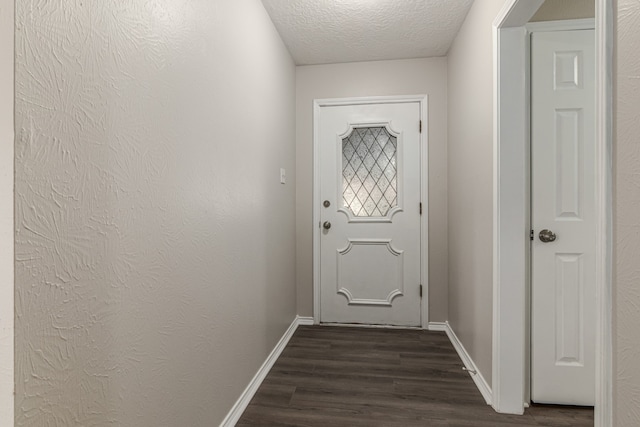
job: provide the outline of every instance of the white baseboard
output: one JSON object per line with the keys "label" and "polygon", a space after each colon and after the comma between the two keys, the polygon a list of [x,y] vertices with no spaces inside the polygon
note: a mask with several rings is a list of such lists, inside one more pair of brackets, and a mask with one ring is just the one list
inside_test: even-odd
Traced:
{"label": "white baseboard", "polygon": [[233,427],[237,423],[253,397],[287,344],[296,330],[301,325],[313,325],[313,318],[296,316],[289,327],[283,335],[265,361],[254,376],[220,425],[220,427]]}
{"label": "white baseboard", "polygon": [[312,317],[307,317],[297,316],[298,324],[299,326],[306,325],[314,325],[314,318]]}
{"label": "white baseboard", "polygon": [[448,327],[446,322],[429,322],[428,326],[428,330],[431,331],[439,331],[446,332]]}
{"label": "white baseboard", "polygon": [[439,322],[433,322],[429,324],[429,330],[440,331],[445,331],[448,337],[458,354],[474,382],[488,405],[492,405],[492,392],[491,388],[486,381],[478,368],[458,338],[448,322],[441,323]]}

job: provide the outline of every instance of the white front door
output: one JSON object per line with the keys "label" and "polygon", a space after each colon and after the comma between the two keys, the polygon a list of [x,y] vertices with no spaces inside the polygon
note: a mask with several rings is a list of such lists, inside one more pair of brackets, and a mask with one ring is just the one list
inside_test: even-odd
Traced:
{"label": "white front door", "polygon": [[317,138],[319,162],[320,223],[315,225],[321,227],[320,240],[320,322],[415,326],[421,325],[421,308],[420,171],[420,102],[409,102],[323,106],[317,115]]}
{"label": "white front door", "polygon": [[532,37],[532,141],[532,253],[532,400],[537,403],[595,405],[595,253],[596,233],[595,210],[595,137],[594,133],[595,85],[594,30],[535,32]]}

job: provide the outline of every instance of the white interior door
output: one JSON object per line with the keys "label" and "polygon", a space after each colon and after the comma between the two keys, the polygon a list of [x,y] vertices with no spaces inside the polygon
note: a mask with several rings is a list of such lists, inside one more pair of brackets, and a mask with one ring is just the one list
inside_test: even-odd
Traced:
{"label": "white interior door", "polygon": [[595,67],[594,49],[595,39],[593,30],[534,33],[532,37],[532,141],[532,248],[532,401],[539,403],[594,405],[595,393],[595,251],[596,233],[595,210],[595,144],[594,125],[595,93],[594,79]]}
{"label": "white interior door", "polygon": [[420,236],[420,102],[401,102],[395,103],[327,106],[321,107],[317,119],[320,186],[320,251],[320,322],[416,326],[421,325]]}

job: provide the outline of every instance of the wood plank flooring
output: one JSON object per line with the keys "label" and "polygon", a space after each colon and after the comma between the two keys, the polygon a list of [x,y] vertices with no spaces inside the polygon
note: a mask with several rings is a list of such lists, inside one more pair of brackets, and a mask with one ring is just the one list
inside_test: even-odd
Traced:
{"label": "wood plank flooring", "polygon": [[336,426],[354,427],[469,426],[488,427],[525,426],[574,427],[593,426],[593,409],[534,405],[522,416],[497,414],[485,402],[469,375],[461,370],[462,364],[445,333],[427,331],[317,326],[301,326],[294,335],[237,424],[238,427],[257,426],[321,427]]}

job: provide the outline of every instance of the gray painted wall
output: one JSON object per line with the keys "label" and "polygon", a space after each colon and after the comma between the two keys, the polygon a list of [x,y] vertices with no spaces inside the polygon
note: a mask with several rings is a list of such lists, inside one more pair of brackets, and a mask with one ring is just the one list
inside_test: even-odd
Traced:
{"label": "gray painted wall", "polygon": [[615,404],[615,425],[621,427],[634,427],[640,425],[640,300],[640,120],[640,3],[636,0],[620,0],[617,4],[618,11],[617,34],[617,59],[616,100],[614,172],[615,187],[614,194],[615,223],[614,270],[615,277],[614,318],[615,342],[614,346],[616,371],[614,384]]}
{"label": "gray painted wall", "polygon": [[[490,2],[475,2],[449,54],[449,249],[450,280],[449,299],[450,323],[486,378],[491,379],[491,252],[489,247],[483,248],[483,242],[491,236],[490,206],[482,201],[491,198],[491,62],[485,59],[491,57],[491,24],[503,2]],[[640,315],[639,268],[640,250],[640,148],[638,116],[640,112],[640,30],[640,4],[635,0],[623,0],[618,3],[616,81],[616,127],[614,173],[614,229],[614,289],[615,295],[614,318],[615,337],[614,354],[614,410],[616,427],[630,427],[640,425],[640,370],[637,362],[640,358]],[[585,17],[574,14],[562,18]]]}
{"label": "gray painted wall", "polygon": [[595,17],[595,0],[546,0],[529,22],[575,19],[591,18]]}
{"label": "gray painted wall", "polygon": [[492,354],[492,330],[493,258],[492,254],[493,222],[493,64],[492,23],[503,5],[505,0],[474,1],[474,3],[449,52],[448,59],[448,113],[449,121],[448,164],[449,262],[449,319],[451,326],[480,370],[487,381],[491,382]]}
{"label": "gray painted wall", "polygon": [[0,426],[10,426],[14,420],[13,405],[14,373],[13,365],[14,355],[14,321],[13,310],[14,306],[13,229],[13,187],[14,165],[14,14],[14,0],[0,0]]}
{"label": "gray painted wall", "polygon": [[[121,1],[17,1],[16,40],[16,336],[16,426],[209,426],[219,424],[295,316],[295,94],[295,66],[259,0],[218,0],[125,2]],[[279,184],[279,167],[287,168],[289,184]]]}
{"label": "gray painted wall", "polygon": [[[616,427],[631,427],[640,424],[640,417],[636,409],[640,407],[640,373],[636,362],[639,358],[638,352],[640,348],[640,338],[637,326],[640,322],[640,315],[637,309],[640,304],[640,296],[638,292],[638,258],[640,254],[640,241],[636,219],[640,218],[639,203],[640,198],[636,181],[638,176],[637,168],[639,160],[637,155],[638,149],[638,136],[640,132],[637,119],[639,113],[637,100],[640,99],[638,84],[640,73],[637,52],[640,45],[640,6],[636,0],[620,0],[618,7],[618,31],[617,60],[616,64],[618,68],[616,75],[617,79],[616,122],[615,161],[614,172],[616,177],[615,196],[615,245],[616,249],[615,260],[615,293],[616,305],[614,309],[614,324],[616,332],[615,355],[616,361],[615,388],[615,403]],[[259,324],[249,325],[229,316],[216,315],[213,310],[221,308],[216,304],[211,304],[211,308],[207,307],[205,315],[216,316],[217,320],[222,321],[223,326],[231,326],[234,330],[240,325],[237,329],[238,333],[234,335],[233,340],[221,336],[221,334],[208,318],[205,323],[211,329],[207,332],[218,347],[215,352],[211,349],[215,346],[204,343],[197,348],[195,353],[204,351],[207,356],[214,356],[207,365],[215,372],[200,372],[208,378],[213,378],[217,379],[222,378],[221,385],[225,392],[214,394],[208,402],[214,402],[214,395],[222,404],[215,404],[211,411],[211,416],[217,420],[221,419],[222,413],[226,411],[266,355],[265,351],[270,350],[273,344],[286,325],[292,312],[291,303],[287,301],[282,308],[281,320],[273,320],[274,316],[267,315],[263,306],[274,308],[277,304],[270,299],[257,303],[251,299],[249,309],[239,309],[242,315],[249,315],[251,321],[258,321],[262,318],[264,322],[263,327]],[[76,390],[65,390],[64,382],[60,380],[60,376],[67,376],[74,373],[83,374],[81,368],[92,368],[92,364],[76,357],[70,365],[54,365],[51,371],[55,374],[57,370],[61,371],[53,382],[40,384],[44,386],[38,394],[46,396],[50,394],[55,404],[62,404],[60,422],[65,422],[71,417],[79,415],[81,420],[89,425],[96,425],[102,423],[105,418],[104,412],[96,412],[93,419],[83,418],[93,414],[85,412],[79,412],[76,407],[69,404],[69,400],[63,394],[67,392],[74,396],[77,394]],[[5,72],[0,73],[0,100],[4,109],[0,117],[6,118],[11,116],[13,101],[12,91],[13,87],[13,76],[11,72],[13,59],[13,50],[10,41],[13,25],[13,17],[11,11],[12,1],[8,0],[0,5],[0,16],[3,24],[0,28],[7,31],[7,37],[1,37],[0,53],[3,59],[0,64]],[[140,375],[145,371],[143,367],[144,359],[133,360],[115,366],[113,374],[103,378],[96,378],[84,384],[97,384],[104,387],[97,389],[89,389],[88,393],[94,392],[98,393],[102,391],[107,392],[107,396],[111,398],[112,408],[123,409],[127,406],[123,400],[131,398],[130,392],[133,388],[126,388],[124,375],[129,374],[134,377],[130,382],[135,382],[140,379]],[[89,301],[57,301],[52,294],[41,296],[39,305],[43,310],[44,314],[32,313],[35,329],[40,328],[42,318],[50,315],[52,320],[70,318],[72,322],[81,319],[89,314],[70,310],[68,317],[57,317],[53,316],[64,303],[80,310],[88,307]],[[474,33],[470,29],[474,22],[480,29],[484,29],[497,13],[498,6],[492,2],[491,4],[476,2],[475,9],[468,18],[468,22],[459,37],[465,40],[456,42],[469,46]],[[118,348],[126,354],[127,349],[120,347],[130,338],[131,330],[138,328],[138,323],[127,322],[132,313],[122,313],[123,302],[121,301],[114,307],[106,307],[107,312],[112,319],[105,323],[111,325],[124,324],[119,330],[123,332],[122,336],[115,334],[116,330],[110,335],[114,337],[112,342],[115,346],[120,341]],[[17,399],[20,425],[41,425],[46,414],[40,413],[41,401],[31,401],[32,405],[28,406],[23,393],[26,389],[25,382],[27,378],[23,376],[16,380],[24,384],[19,384],[20,392]],[[158,390],[145,390],[146,398],[133,396],[134,404],[140,404],[135,419],[154,418],[147,422],[141,421],[135,424],[128,424],[138,426],[151,425],[158,420],[151,413],[160,409],[160,415],[164,415],[167,410],[157,405]],[[486,340],[486,336],[481,336],[480,329],[490,328],[486,321],[478,326],[477,332],[467,320],[466,323],[458,311],[451,319],[457,332],[460,336],[463,329],[467,331],[463,340],[466,346],[480,339]],[[468,74],[465,80],[462,69],[449,70],[449,79],[456,78],[455,82],[467,83],[468,88],[475,82],[475,86],[485,86],[491,84],[486,68],[490,63],[484,57],[485,67],[481,68],[481,75]],[[221,53],[225,52],[230,53],[231,48],[223,49],[224,44],[221,40],[214,43],[213,34],[223,36],[210,28],[206,31],[211,37],[203,37],[200,48],[204,51],[210,50]],[[12,206],[3,195],[0,200],[2,204],[0,214],[1,225],[5,226],[13,219]],[[64,339],[63,332],[73,333],[72,329],[60,329],[58,324],[56,329],[52,328],[43,329],[50,332],[57,331],[58,335],[47,337],[48,341],[55,342],[55,347],[65,350]],[[281,59],[283,63],[281,72],[286,76],[290,73],[291,64],[287,64],[286,56],[277,45],[270,34],[267,38],[276,52],[274,56]],[[478,107],[478,102],[474,102],[472,111],[464,111],[465,114],[480,114],[486,110],[482,115],[482,122],[487,121],[487,127],[489,122],[486,116],[490,114],[489,101],[485,99],[480,102],[482,108]],[[456,64],[463,65],[467,63],[474,65],[481,62],[480,58],[469,57],[465,59],[459,54],[452,53],[448,63],[450,68]],[[0,410],[0,424],[9,425],[6,417],[9,412],[6,408],[7,403],[12,401],[12,397],[3,392],[0,396],[0,408],[5,408]],[[163,302],[151,317],[145,316],[146,320],[143,319],[142,326],[148,327],[153,320],[162,326],[164,317],[160,312],[169,303]],[[24,311],[20,320],[21,324],[16,331],[16,339],[22,342],[19,346],[25,346],[25,331],[31,320],[25,317]],[[12,293],[10,274],[12,269],[10,268],[1,271],[2,283],[10,286],[4,286],[0,291]],[[459,283],[452,285],[454,297],[450,302],[450,307],[458,304],[462,296],[457,293],[468,290]],[[95,283],[91,282],[84,287],[90,291],[85,295],[98,295],[98,290],[105,281],[97,276]],[[255,31],[263,31],[267,25],[263,19],[259,17],[261,13],[255,10],[258,15],[251,14]],[[0,174],[0,184],[3,191],[9,191],[13,184],[12,175]],[[1,159],[12,159],[13,147],[11,143],[7,144],[3,142],[0,148],[2,154]],[[40,273],[35,269],[36,276],[33,280],[35,291],[45,289],[43,282],[44,272]],[[167,296],[171,285],[167,284],[168,280],[162,280],[159,288],[149,292]],[[12,263],[13,257],[8,244],[0,254],[0,261]],[[468,123],[475,129],[482,130],[482,144],[486,144],[486,131],[472,116]],[[460,157],[460,150],[465,146],[460,146],[462,140],[461,136],[455,134],[455,141],[451,140],[455,150],[455,158]],[[478,41],[484,49],[477,56],[491,54],[486,52],[486,35],[482,30],[477,33],[482,36]],[[145,315],[151,311],[147,304],[143,304],[142,298],[136,298],[134,310],[139,308],[144,310]],[[451,251],[456,265],[460,265],[461,257],[470,258],[468,252],[458,254]],[[223,294],[229,294],[234,286],[229,285],[229,281],[225,279],[225,286],[215,287],[220,289]],[[0,137],[5,142],[7,137],[11,132],[4,120],[4,125],[0,129],[3,133]],[[284,78],[282,93],[288,93],[291,97],[289,78]],[[450,109],[462,110],[460,91],[453,105]],[[121,286],[117,288],[126,296],[134,295],[138,292]],[[22,277],[17,284],[18,288],[22,288],[21,294],[25,286],[25,273],[19,265]],[[241,292],[246,296],[247,292],[238,290],[238,292],[231,301],[236,309],[239,305],[238,302]],[[21,352],[25,351],[32,354],[47,355],[43,352],[38,352],[37,346],[32,350],[24,347]],[[13,384],[8,384],[4,379],[0,378],[0,386],[8,390],[13,389]],[[477,311],[479,304],[467,301],[462,301],[463,306],[468,306]],[[42,17],[32,17],[36,22],[31,22],[29,26],[34,25],[38,22],[46,24],[48,22]],[[235,19],[239,31],[244,29],[238,16],[239,10],[236,10]],[[256,287],[259,295],[264,295],[266,285],[262,283]],[[163,333],[151,333],[152,340],[158,340],[167,335]],[[179,358],[175,359],[179,362],[189,362],[192,360],[185,360],[189,353],[185,351]],[[137,137],[135,141],[144,140],[143,147],[150,147],[149,138]],[[227,113],[226,117],[244,118],[244,114],[237,113]],[[45,39],[39,41],[41,47],[49,46],[53,41]],[[191,29],[199,34],[203,34],[205,23],[200,22],[202,27]],[[140,247],[150,251],[151,243],[139,242]],[[180,367],[176,366],[170,369],[171,375],[181,373]],[[461,200],[459,189],[453,193],[454,198],[453,202]],[[201,234],[195,229],[186,234],[190,237],[195,237]],[[175,356],[175,345],[172,344],[173,350],[162,354],[169,356]],[[171,332],[165,342],[173,341],[177,334]],[[256,338],[251,331],[258,328],[262,335]],[[113,89],[106,92],[113,97],[117,97],[117,91]],[[94,186],[100,181],[97,177],[90,181],[90,186]],[[246,127],[252,135],[257,134],[255,127]],[[203,315],[200,305],[195,305],[196,313]],[[219,373],[227,369],[233,370],[229,376]],[[58,394],[52,392],[52,386],[60,386]],[[454,124],[462,124],[461,120],[455,118],[450,121]],[[119,156],[114,154],[111,158],[114,163],[117,159],[124,160]],[[216,162],[215,166],[220,166],[220,159],[216,156],[212,156]],[[23,11],[18,21],[25,24],[23,20],[26,16]],[[283,124],[283,129],[291,129],[292,123]],[[131,369],[117,371],[119,366],[132,367]],[[47,111],[42,106],[34,111],[41,113]],[[202,85],[209,92],[213,91],[213,86]],[[206,183],[202,183],[202,194],[206,194]],[[196,355],[194,361],[196,365],[201,362],[200,357]],[[27,412],[34,417],[27,421],[25,416]],[[41,382],[40,378],[29,378],[29,381]],[[222,85],[220,83],[213,85],[218,89],[223,90]],[[139,161],[142,154],[136,154],[133,159]],[[149,302],[156,303],[158,299],[149,297]],[[114,352],[110,351],[102,357],[105,359]],[[284,130],[285,135],[293,134],[291,130]],[[41,117],[33,122],[41,123],[44,119]],[[51,299],[45,304],[41,303],[51,295]],[[2,357],[0,361],[3,364],[9,359]],[[129,107],[126,111],[134,113],[135,109]],[[197,296],[206,295],[208,291],[202,291]],[[202,423],[193,425],[211,425],[210,419],[206,424]],[[59,27],[51,26],[52,34]],[[21,123],[26,122],[26,117],[23,113]],[[218,16],[220,15],[208,13],[206,17]],[[20,133],[22,136],[31,132],[24,132],[21,128]],[[19,61],[25,61],[24,51]],[[250,75],[250,70],[242,66],[246,73]],[[481,366],[485,378],[488,372]],[[202,305],[208,305],[211,300],[207,299]],[[23,181],[21,185],[26,185],[25,176],[22,176]],[[466,138],[466,143],[471,146],[470,138]],[[111,138],[102,137],[101,141],[107,141]],[[478,266],[472,265],[468,267],[477,270]],[[50,190],[43,195],[52,195],[52,191]],[[100,31],[97,35],[105,35],[105,31]],[[25,108],[24,104],[19,101],[20,108]],[[236,246],[233,247],[239,255],[240,251]],[[191,15],[192,22],[199,22]],[[257,43],[252,35],[249,40]],[[290,183],[292,178],[291,173],[288,169]],[[151,339],[140,336],[142,341]],[[19,34],[19,38],[24,38],[26,34]],[[25,302],[18,302],[18,306],[23,306]],[[239,353],[243,353],[238,359],[234,359]],[[53,417],[57,414],[51,411],[49,414]],[[19,89],[24,96],[25,88]],[[185,114],[194,112],[193,107]],[[176,38],[182,33],[178,32],[174,34]],[[190,73],[195,72],[191,70],[186,75],[193,77]],[[151,101],[147,101],[145,106],[149,107]],[[19,142],[18,147],[23,148],[23,143]],[[286,287],[285,292],[290,292],[290,287]],[[290,150],[289,146],[280,151]],[[213,66],[209,62],[208,71]],[[292,109],[288,104],[284,109]],[[87,377],[91,376],[92,372],[88,371]],[[238,207],[237,199],[233,206]],[[190,372],[187,366],[183,371]],[[249,98],[245,92],[242,97]],[[87,361],[95,361],[98,359],[87,359]],[[215,279],[216,283],[220,283],[220,279]],[[169,418],[167,422],[171,423],[173,419]],[[24,27],[20,32],[27,32]],[[170,29],[166,28],[167,33],[171,33]],[[194,141],[190,141],[189,146],[193,145]],[[251,343],[256,339],[261,342]],[[24,373],[24,366],[19,372]],[[0,357],[7,356],[1,352]],[[267,176],[263,171],[259,174]],[[107,321],[105,317],[101,317],[103,321]],[[101,253],[106,253],[101,247]],[[7,239],[0,239],[4,243]],[[1,301],[8,301],[4,297]],[[490,306],[483,309],[490,310]],[[251,314],[256,310],[258,314]],[[101,341],[98,345],[105,345]],[[280,102],[287,103],[286,99]],[[106,39],[103,44],[108,44]],[[61,77],[56,80],[61,82]],[[226,321],[233,318],[232,322]],[[191,58],[194,62],[197,58]],[[254,76],[257,80],[260,76]],[[191,154],[197,154],[198,150]],[[234,376],[238,378],[228,379]],[[196,396],[197,400],[202,396]],[[234,36],[240,37],[239,33]],[[259,61],[268,60],[264,58]],[[134,203],[130,201],[129,206]],[[61,242],[62,238],[56,241]],[[128,27],[132,27],[130,22]],[[256,22],[261,24],[256,26]],[[198,80],[202,82],[202,77]],[[21,84],[26,84],[23,80]],[[268,176],[272,176],[271,171]],[[76,334],[81,337],[81,333]],[[269,336],[265,338],[265,333]],[[250,354],[255,351],[255,355]],[[224,353],[224,357],[219,356]],[[114,422],[119,422],[116,418]],[[292,163],[291,159],[288,164]]]}
{"label": "gray painted wall", "polygon": [[297,161],[296,206],[296,238],[298,302],[298,313],[305,316],[313,316],[312,194],[313,190],[313,111],[312,104],[314,99],[392,95],[429,94],[429,297],[430,321],[443,321],[447,320],[447,284],[448,280],[447,257],[447,180],[446,165],[447,161],[446,58],[366,62],[297,67],[297,104],[296,157]]}

